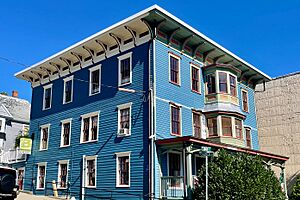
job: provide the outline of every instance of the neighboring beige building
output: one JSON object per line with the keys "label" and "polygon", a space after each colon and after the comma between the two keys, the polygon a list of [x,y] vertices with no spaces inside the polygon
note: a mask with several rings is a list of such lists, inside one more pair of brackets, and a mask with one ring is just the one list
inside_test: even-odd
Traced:
{"label": "neighboring beige building", "polygon": [[288,74],[274,79],[266,83],[264,88],[263,84],[257,86],[255,95],[256,101],[257,114],[260,150],[286,156],[290,157],[286,164],[286,174],[288,190],[290,192],[295,180],[300,173],[300,72],[295,72],[297,73]]}

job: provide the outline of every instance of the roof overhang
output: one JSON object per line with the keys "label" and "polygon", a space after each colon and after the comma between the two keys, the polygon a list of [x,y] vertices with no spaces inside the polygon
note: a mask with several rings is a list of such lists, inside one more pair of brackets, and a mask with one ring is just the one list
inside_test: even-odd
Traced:
{"label": "roof overhang", "polygon": [[248,77],[256,83],[271,80],[270,77],[209,38],[157,5],[154,5],[146,9],[105,29],[67,48],[29,67],[15,74],[17,78],[29,81],[33,84],[42,84],[64,75],[71,73],[97,61],[104,59],[132,47],[154,38],[158,32],[164,32],[171,44],[172,39],[179,40],[181,52],[184,53],[186,49],[190,49],[195,58],[198,59],[195,55],[202,54],[202,62],[206,63],[206,60],[211,60],[215,63],[229,63],[233,66],[244,72],[244,77]]}
{"label": "roof overhang", "polygon": [[160,146],[165,145],[171,145],[183,143],[199,144],[200,145],[212,147],[225,149],[230,151],[237,152],[247,153],[253,155],[257,155],[262,157],[266,159],[270,159],[275,160],[281,163],[287,162],[286,161],[290,158],[283,156],[274,154],[256,150],[245,148],[243,148],[235,146],[222,143],[215,143],[205,139],[201,139],[189,136],[186,136],[182,137],[172,138],[166,139],[162,139],[156,140],[156,144]]}

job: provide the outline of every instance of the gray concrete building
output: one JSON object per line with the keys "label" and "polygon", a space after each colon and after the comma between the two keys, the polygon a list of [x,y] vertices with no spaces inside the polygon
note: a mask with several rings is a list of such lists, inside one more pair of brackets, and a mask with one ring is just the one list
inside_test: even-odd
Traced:
{"label": "gray concrete building", "polygon": [[287,183],[289,194],[296,179],[300,174],[300,97],[300,72],[294,73],[275,78],[269,82],[268,81],[265,85],[261,84],[257,86],[255,95],[256,103],[258,126],[260,149],[264,151],[282,155],[290,157],[286,164],[285,171],[286,173]]}

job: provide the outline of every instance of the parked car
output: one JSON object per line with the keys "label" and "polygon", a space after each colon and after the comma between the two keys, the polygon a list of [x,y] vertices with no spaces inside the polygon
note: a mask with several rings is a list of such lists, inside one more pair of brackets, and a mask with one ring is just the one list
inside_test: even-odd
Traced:
{"label": "parked car", "polygon": [[16,184],[17,171],[14,169],[9,167],[1,166],[0,167],[0,198],[4,200],[12,200],[16,198],[18,193],[18,187]]}

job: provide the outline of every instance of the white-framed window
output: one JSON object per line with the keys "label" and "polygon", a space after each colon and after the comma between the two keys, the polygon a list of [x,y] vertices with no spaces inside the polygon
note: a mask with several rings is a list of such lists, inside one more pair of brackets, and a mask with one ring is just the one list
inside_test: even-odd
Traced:
{"label": "white-framed window", "polygon": [[169,81],[174,84],[179,85],[181,84],[180,73],[180,60],[181,60],[180,56],[177,55],[173,53],[169,52]]}
{"label": "white-framed window", "polygon": [[44,124],[46,125],[42,125],[40,128],[41,132],[40,133],[40,151],[45,150],[49,149],[48,148],[49,139],[50,129],[50,124]]}
{"label": "white-framed window", "polygon": [[248,91],[244,89],[241,90],[242,96],[242,110],[245,112],[249,112],[249,106],[248,95]]}
{"label": "white-framed window", "polygon": [[121,153],[116,153],[116,187],[130,187],[130,156],[131,152],[119,152]]}
{"label": "white-framed window", "polygon": [[219,93],[228,94],[232,96],[237,96],[237,76],[229,72],[225,71],[216,70],[216,72],[211,74],[206,75],[206,94],[210,94]]}
{"label": "white-framed window", "polygon": [[61,123],[61,140],[60,147],[65,147],[70,146],[71,136],[72,119],[73,118],[69,118],[69,119],[62,120]]}
{"label": "white-framed window", "polygon": [[118,73],[119,73],[118,78],[119,86],[127,85],[128,84],[132,83],[132,52],[129,52],[129,53],[122,55],[118,57],[118,64],[119,68]]}
{"label": "white-framed window", "polygon": [[197,93],[201,93],[201,85],[200,82],[201,84],[200,76],[201,78],[200,73],[200,66],[196,65],[197,64],[190,63],[191,73],[191,89],[192,91]]}
{"label": "white-framed window", "polygon": [[62,160],[58,161],[58,176],[57,185],[58,189],[63,189],[67,188],[68,176],[69,164],[69,160]]}
{"label": "white-framed window", "polygon": [[118,107],[118,136],[129,136],[131,133],[131,112],[132,102],[128,103],[116,106]]}
{"label": "white-framed window", "polygon": [[90,96],[100,93],[101,89],[101,65],[96,65],[98,66],[95,66],[89,69],[90,73],[89,84],[89,96]]}
{"label": "white-framed window", "polygon": [[100,112],[98,111],[90,113],[82,115],[81,116],[82,120],[81,125],[81,143],[91,142],[96,141],[98,140],[99,124],[99,116]]}
{"label": "white-framed window", "polygon": [[63,104],[65,104],[69,103],[73,101],[73,78],[74,76],[73,75],[68,77],[62,80],[64,80],[64,87],[63,100]]}
{"label": "white-framed window", "polygon": [[0,132],[5,132],[5,120],[6,122],[5,118],[0,118]]}
{"label": "white-framed window", "polygon": [[179,106],[174,104],[170,104],[170,134],[173,135],[177,136],[181,136],[181,129],[182,125],[181,120],[181,107]]}
{"label": "white-framed window", "polygon": [[43,189],[45,188],[46,178],[46,169],[47,163],[45,162],[41,163],[36,164],[38,165],[37,176],[37,182],[36,189]]}
{"label": "white-framed window", "polygon": [[51,108],[52,100],[52,84],[49,84],[43,87],[44,88],[43,99],[43,110],[46,110]]}
{"label": "white-framed window", "polygon": [[85,187],[92,188],[96,188],[97,170],[97,156],[86,156],[85,159]]}
{"label": "white-framed window", "polygon": [[249,127],[245,127],[245,139],[246,145],[248,148],[252,148],[252,142],[251,129]]}
{"label": "white-framed window", "polygon": [[202,134],[201,133],[201,113],[199,112],[194,111],[192,112],[193,128],[193,136],[199,138],[201,138]]}

